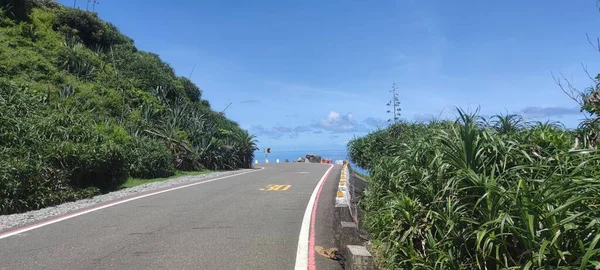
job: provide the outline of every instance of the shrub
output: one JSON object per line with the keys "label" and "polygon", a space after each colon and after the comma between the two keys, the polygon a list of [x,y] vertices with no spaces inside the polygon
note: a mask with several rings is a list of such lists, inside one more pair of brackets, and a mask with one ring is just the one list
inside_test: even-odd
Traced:
{"label": "shrub", "polygon": [[158,55],[151,53],[141,52],[133,53],[133,57],[124,52],[123,51],[120,56],[132,59],[129,61],[124,61],[116,59],[117,62],[122,62],[122,64],[117,67],[125,76],[134,78],[134,87],[149,92],[153,91],[158,87],[162,87],[164,94],[166,100],[174,101],[178,97],[185,97],[182,86],[178,89],[173,69],[167,64],[161,61]]}
{"label": "shrub", "polygon": [[367,152],[373,149],[382,149],[378,143],[385,132],[376,132],[349,143],[350,152],[371,171],[370,181],[361,205],[365,212],[365,223],[372,236],[380,264],[388,269],[521,269],[525,268],[558,269],[589,266],[600,255],[600,200],[597,195],[600,190],[600,154],[596,151],[569,151],[572,133],[561,129],[541,126],[522,126],[516,129],[505,126],[501,129],[479,124],[477,115],[467,115],[460,111],[461,115],[456,124],[439,123],[425,124],[402,124],[402,131],[383,142],[383,148],[396,149],[378,155]]}
{"label": "shrub", "polygon": [[128,39],[121,35],[115,26],[104,22],[99,19],[96,13],[86,11],[78,9],[68,8],[63,8],[57,12],[53,26],[54,30],[58,30],[68,35],[76,34],[87,47],[92,48],[98,45],[107,48],[113,45],[127,43]]}
{"label": "shrub", "polygon": [[31,1],[33,6],[33,7],[40,8],[47,8],[56,9],[61,7],[59,3],[57,1],[53,0],[25,0],[27,1]]}
{"label": "shrub", "polygon": [[52,168],[30,158],[20,159],[5,156],[0,159],[0,214],[9,214],[38,209],[69,201],[85,198],[98,194],[98,189],[92,188],[77,190],[72,189],[68,184],[66,171]]}
{"label": "shrub", "polygon": [[169,150],[162,141],[146,137],[134,137],[127,147],[128,151],[128,168],[132,177],[149,179],[152,178],[159,178],[171,176],[175,174],[175,167],[174,167],[171,154]]}
{"label": "shrub", "polygon": [[73,75],[79,79],[83,81],[92,81],[95,77],[99,64],[95,60],[90,54],[89,51],[83,49],[82,45],[76,44],[72,44],[67,47],[63,47],[59,52],[57,59],[57,66]]}
{"label": "shrub", "polygon": [[79,188],[98,187],[102,192],[106,192],[116,188],[120,185],[125,182],[128,176],[126,168],[126,159],[125,154],[122,148],[113,142],[106,142],[98,145],[78,143],[65,142],[58,145],[54,150],[56,154],[51,160],[53,167],[69,171],[69,183],[74,187]]}
{"label": "shrub", "polygon": [[200,100],[201,96],[201,91],[193,82],[188,79],[184,77],[179,77],[178,79],[182,86],[184,91],[189,99],[194,102],[196,102]]}
{"label": "shrub", "polygon": [[90,115],[81,113],[77,114],[62,106],[44,106],[44,98],[30,90],[24,89],[5,81],[0,81],[0,145],[3,149],[2,154],[0,193],[5,199],[2,203],[3,212],[10,212],[35,209],[92,194],[98,189],[107,191],[123,182],[127,176],[123,152],[117,143],[125,142],[128,136],[120,128],[97,128],[90,119]]}
{"label": "shrub", "polygon": [[211,107],[210,101],[206,100],[202,100],[200,101],[202,105],[208,108],[212,108]]}

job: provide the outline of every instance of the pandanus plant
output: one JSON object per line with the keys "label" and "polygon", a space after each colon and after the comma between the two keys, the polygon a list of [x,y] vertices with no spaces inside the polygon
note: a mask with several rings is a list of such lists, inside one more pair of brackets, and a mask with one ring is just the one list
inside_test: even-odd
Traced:
{"label": "pandanus plant", "polygon": [[[556,128],[543,127],[531,128],[536,132],[543,132],[544,136],[536,135],[536,141],[523,136],[502,136],[494,126],[482,126],[475,115],[459,111],[459,120],[448,130],[434,124],[422,130],[418,126],[406,125],[399,140],[389,142],[395,144],[409,142],[402,153],[392,153],[372,161],[369,186],[361,203],[365,213],[365,223],[372,236],[378,261],[385,267],[392,269],[586,269],[599,260],[600,250],[600,183],[600,156],[597,151],[568,151],[569,132]],[[543,143],[549,139],[551,144],[561,145],[556,141],[565,142],[563,146],[543,153],[549,158],[536,158],[530,150],[530,145]],[[349,145],[354,153],[361,152],[356,147],[368,147],[368,143],[360,144],[357,139]],[[500,129],[509,132],[527,133],[528,127]]]}

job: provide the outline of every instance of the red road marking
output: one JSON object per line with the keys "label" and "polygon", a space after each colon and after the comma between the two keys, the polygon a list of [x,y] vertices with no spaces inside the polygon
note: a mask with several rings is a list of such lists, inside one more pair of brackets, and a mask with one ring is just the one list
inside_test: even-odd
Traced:
{"label": "red road marking", "polygon": [[331,171],[335,166],[331,166],[328,170],[325,175],[325,179],[322,184],[319,188],[315,198],[315,203],[314,203],[311,215],[310,234],[309,240],[308,261],[308,270],[316,270],[315,257],[315,230],[316,214],[319,198],[323,187],[326,183],[328,179],[329,175]]}

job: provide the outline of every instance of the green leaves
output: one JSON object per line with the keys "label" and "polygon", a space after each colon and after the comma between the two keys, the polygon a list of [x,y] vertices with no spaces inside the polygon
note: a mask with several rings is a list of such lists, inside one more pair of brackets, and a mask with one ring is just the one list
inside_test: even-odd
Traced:
{"label": "green leaves", "polygon": [[209,102],[201,99],[201,90],[190,80],[176,75],[173,69],[155,54],[139,51],[130,39],[122,35],[115,26],[99,19],[95,13],[60,6],[52,1],[40,0],[29,15],[32,21],[19,23],[4,17],[0,18],[0,35],[7,38],[0,39],[0,214],[26,211],[113,190],[129,176],[144,178],[166,177],[174,174],[176,170],[199,170],[203,169],[226,170],[251,167],[256,144],[255,137],[240,128],[238,124],[211,110]]}
{"label": "green leaves", "polygon": [[53,23],[53,28],[69,34],[76,33],[83,43],[90,48],[92,48],[96,45],[99,45],[107,47],[113,45],[127,43],[129,40],[121,34],[118,31],[114,25],[101,21],[95,13],[73,8],[63,8],[57,11],[55,19]]}
{"label": "green leaves", "polygon": [[378,246],[377,252],[382,258],[383,266],[389,269],[542,269],[587,268],[600,259],[600,225],[597,220],[600,215],[600,156],[597,150],[570,151],[574,134],[556,125],[547,123],[530,124],[522,122],[519,116],[496,117],[496,121],[489,125],[474,114],[466,114],[459,110],[459,118],[455,123],[439,122],[414,124],[404,123],[352,140],[347,147],[353,162],[370,171],[371,179],[361,205],[365,212],[365,224]]}

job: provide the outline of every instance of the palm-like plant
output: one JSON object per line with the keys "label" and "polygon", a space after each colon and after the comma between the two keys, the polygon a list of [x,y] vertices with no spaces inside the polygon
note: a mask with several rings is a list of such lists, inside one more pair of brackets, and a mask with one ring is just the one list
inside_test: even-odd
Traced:
{"label": "palm-like plant", "polygon": [[[192,170],[202,168],[198,160],[189,157],[196,154],[192,145],[189,141],[187,134],[182,128],[188,119],[186,119],[187,113],[187,104],[178,99],[174,101],[169,101],[163,98],[163,102],[167,102],[166,113],[156,127],[152,127],[144,131],[152,135],[159,137],[164,140],[168,148],[172,151],[175,167],[182,170]],[[165,98],[160,91],[158,97]]]}
{"label": "palm-like plant", "polygon": [[497,133],[502,135],[511,134],[515,133],[525,127],[527,123],[524,120],[521,115],[513,114],[499,114],[492,116],[492,120],[491,123],[493,128]]}
{"label": "palm-like plant", "polygon": [[257,149],[258,151],[256,136],[248,133],[249,132],[245,130],[240,129],[232,135],[238,143],[239,141],[237,152],[237,156],[241,157],[240,164],[239,165],[243,168],[250,168],[254,159],[254,154]]}
{"label": "palm-like plant", "polygon": [[[371,181],[361,204],[366,214],[366,222],[383,266],[392,269],[542,269],[586,268],[600,256],[600,200],[597,195],[600,189],[599,153],[595,151],[579,152],[567,149],[571,134],[556,126],[546,125],[513,128],[519,117],[511,117],[492,130],[480,125],[475,114],[467,114],[459,109],[459,120],[449,129],[433,125],[421,130],[418,125],[405,127],[400,139],[387,143],[398,144],[405,143],[402,152],[392,152],[369,161]],[[350,155],[358,155],[362,150],[357,148],[369,149],[370,136],[353,140],[349,145]],[[555,145],[554,150],[541,152],[547,158],[536,158],[531,150],[533,145]]]}

